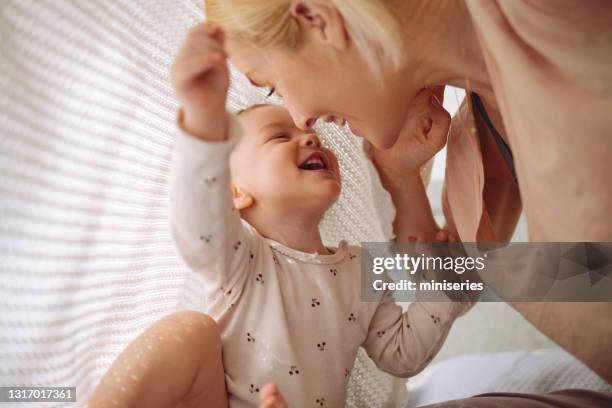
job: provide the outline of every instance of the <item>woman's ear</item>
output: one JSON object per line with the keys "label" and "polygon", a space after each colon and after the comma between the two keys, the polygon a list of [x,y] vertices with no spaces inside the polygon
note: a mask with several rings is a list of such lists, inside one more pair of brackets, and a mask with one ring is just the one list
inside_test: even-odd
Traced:
{"label": "woman's ear", "polygon": [[348,36],[343,18],[339,11],[329,2],[317,0],[291,0],[291,14],[299,23],[303,29],[314,30],[326,43],[339,50],[345,50],[348,45]]}
{"label": "woman's ear", "polygon": [[251,206],[254,202],[253,197],[243,190],[237,186],[232,186],[232,191],[233,201],[234,207],[238,210],[242,210],[247,208]]}

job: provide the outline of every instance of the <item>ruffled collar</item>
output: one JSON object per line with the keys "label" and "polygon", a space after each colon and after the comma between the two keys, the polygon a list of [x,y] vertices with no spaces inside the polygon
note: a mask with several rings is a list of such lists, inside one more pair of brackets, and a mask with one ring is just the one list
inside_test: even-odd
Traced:
{"label": "ruffled collar", "polygon": [[272,249],[288,257],[304,263],[325,264],[333,264],[343,261],[348,251],[348,244],[344,239],[339,243],[337,248],[331,247],[326,247],[333,253],[329,255],[323,255],[316,253],[307,253],[286,246],[274,240],[264,237],[249,223],[245,220],[241,219],[243,226],[244,226],[265,241],[270,247]]}
{"label": "ruffled collar", "polygon": [[304,252],[291,248],[271,239],[265,238],[264,239],[272,249],[288,257],[304,263],[325,264],[334,264],[342,261],[346,257],[348,245],[344,239],[339,243],[337,248],[327,248],[334,253],[327,255],[322,255],[318,253],[310,253]]}

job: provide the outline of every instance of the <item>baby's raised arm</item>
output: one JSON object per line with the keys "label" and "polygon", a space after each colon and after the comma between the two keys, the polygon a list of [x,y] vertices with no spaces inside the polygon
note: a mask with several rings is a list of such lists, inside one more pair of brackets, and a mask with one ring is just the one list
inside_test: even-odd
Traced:
{"label": "baby's raised arm", "polygon": [[438,89],[434,92],[428,89],[424,89],[415,98],[407,115],[405,123],[396,142],[391,148],[384,150],[372,149],[372,160],[378,170],[383,185],[390,194],[396,209],[396,216],[393,227],[397,242],[404,242],[411,241],[410,237],[421,237],[426,241],[433,241],[438,238],[440,229],[434,219],[429,201],[421,178],[420,169],[446,144],[450,121],[450,116],[440,104],[442,89]]}
{"label": "baby's raised arm", "polygon": [[[429,241],[444,241],[449,239],[442,234],[434,219],[419,169],[445,145],[450,124],[450,115],[441,107],[440,96],[425,88],[415,97],[403,128],[395,144],[388,150],[372,149],[372,159],[378,170],[383,185],[391,194],[396,210],[396,217],[394,221],[394,230],[397,242],[408,242],[417,237]],[[414,302],[404,314],[400,306],[391,301],[379,305],[371,321],[367,337],[362,345],[379,368],[394,375],[404,377],[413,376],[423,369],[436,355],[444,341],[455,319],[469,309],[471,303],[450,302]]]}
{"label": "baby's raised arm", "polygon": [[226,56],[223,50],[223,35],[219,29],[207,24],[200,24],[191,30],[176,58],[171,70],[173,86],[182,105],[178,120],[181,131],[177,137],[171,164],[170,185],[170,208],[169,212],[172,237],[183,259],[192,270],[203,275],[207,282],[207,293],[211,295],[232,293],[232,289],[243,281],[248,270],[249,234],[243,227],[239,214],[233,207],[229,165],[229,156],[240,135],[240,124],[230,118],[225,108],[228,80]]}

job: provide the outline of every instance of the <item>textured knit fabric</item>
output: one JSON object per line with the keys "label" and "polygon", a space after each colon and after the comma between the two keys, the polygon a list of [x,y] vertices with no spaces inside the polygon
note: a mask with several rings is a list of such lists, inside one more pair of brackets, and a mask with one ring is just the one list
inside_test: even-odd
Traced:
{"label": "textured knit fabric", "polygon": [[239,216],[233,206],[230,189],[229,154],[240,136],[239,124],[233,119],[229,141],[210,143],[182,134],[178,137],[171,166],[170,211],[172,233],[178,250],[188,266],[206,279],[206,297],[210,313],[220,325],[223,344],[223,358],[231,407],[243,407],[256,405],[259,390],[268,382],[275,382],[287,399],[299,406],[344,406],[348,380],[359,346],[363,347],[379,368],[394,375],[406,377],[417,373],[431,360],[442,344],[455,318],[467,308],[463,303],[412,303],[405,314],[385,292],[377,302],[361,302],[361,249],[342,241],[331,255],[309,254],[292,249],[262,236]]}

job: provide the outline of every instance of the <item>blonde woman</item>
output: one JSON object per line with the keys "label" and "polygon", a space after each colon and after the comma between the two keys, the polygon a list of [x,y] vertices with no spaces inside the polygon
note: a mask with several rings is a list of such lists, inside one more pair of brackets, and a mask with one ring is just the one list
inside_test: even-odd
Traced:
{"label": "blonde woman", "polygon": [[[607,0],[509,0],[205,0],[207,19],[224,30],[230,59],[257,86],[267,87],[283,97],[296,125],[305,130],[318,119],[345,119],[354,133],[367,139],[378,149],[390,148],[404,131],[404,120],[414,98],[424,86],[451,85],[468,90],[468,96],[454,119],[448,141],[446,175],[443,202],[448,229],[458,234],[463,241],[509,241],[522,209],[525,213],[531,241],[612,241],[612,160],[612,4]],[[574,355],[608,381],[612,381],[612,303],[515,303],[511,304],[539,330]],[[553,407],[580,401],[589,406],[611,405],[609,397],[584,391],[538,398]],[[477,397],[469,406],[519,398],[524,407],[532,397],[510,396]],[[400,196],[404,187],[401,173],[385,179],[386,188]],[[387,174],[394,174],[394,169],[380,169]]]}

